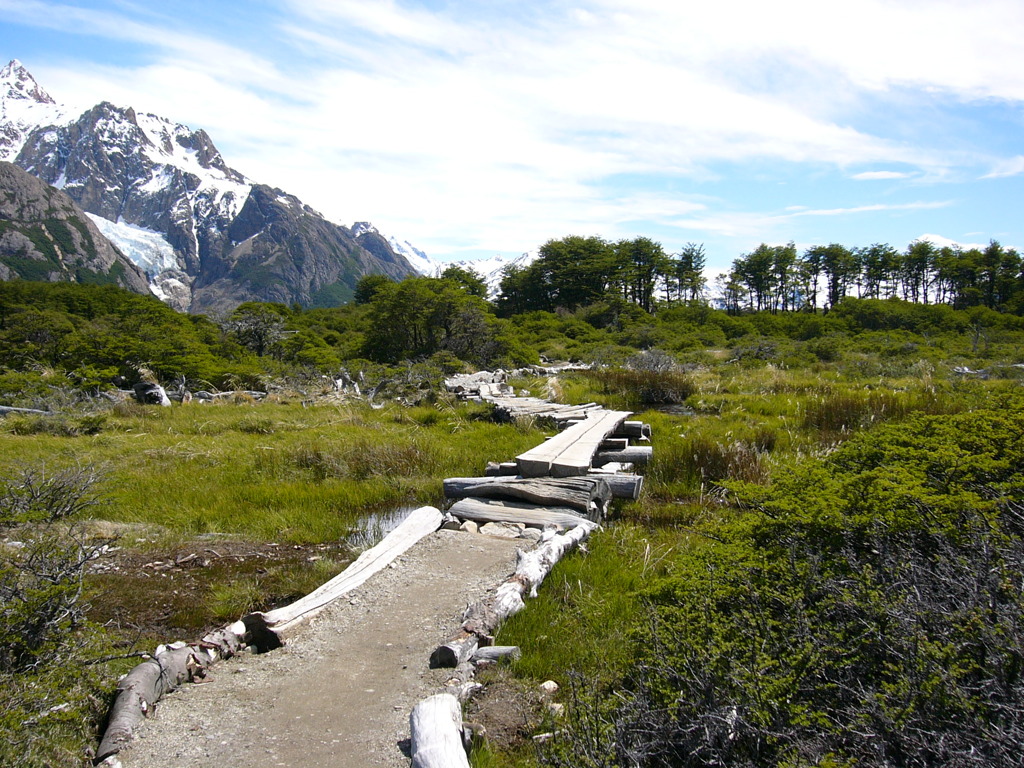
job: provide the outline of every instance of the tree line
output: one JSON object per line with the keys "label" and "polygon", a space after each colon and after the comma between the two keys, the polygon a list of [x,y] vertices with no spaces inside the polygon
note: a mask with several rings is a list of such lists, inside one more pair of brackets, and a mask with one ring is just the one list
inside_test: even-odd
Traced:
{"label": "tree line", "polygon": [[[886,243],[852,248],[836,243],[809,247],[801,254],[793,243],[773,246],[764,244],[732,261],[730,269],[716,280],[717,301],[731,313],[830,310],[847,296],[871,299],[899,298],[914,303],[939,303],[962,309],[978,306],[1018,314],[1024,313],[1024,261],[1017,251],[992,240],[987,247],[966,249],[917,240],[901,251]],[[709,302],[704,245],[689,242],[674,254],[666,253],[662,245],[645,237],[610,242],[598,237],[570,236],[545,242],[534,262],[524,267],[507,267],[496,303],[499,313],[507,316],[532,311],[574,310],[601,301],[627,301],[650,313],[659,305]]]}

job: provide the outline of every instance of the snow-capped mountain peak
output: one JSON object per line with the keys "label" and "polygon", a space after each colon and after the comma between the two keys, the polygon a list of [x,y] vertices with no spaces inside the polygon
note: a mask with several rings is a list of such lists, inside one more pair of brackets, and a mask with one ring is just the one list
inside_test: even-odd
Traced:
{"label": "snow-capped mountain peak", "polygon": [[435,260],[422,250],[414,246],[406,240],[400,241],[393,236],[388,239],[389,244],[396,253],[404,257],[419,274],[427,276],[436,276],[445,267],[442,263]]}
{"label": "snow-capped mountain peak", "polygon": [[524,267],[536,260],[536,254],[525,253],[517,257],[507,257],[499,255],[482,259],[443,262],[433,258],[407,241],[391,237],[389,243],[395,252],[403,256],[419,274],[431,277],[440,276],[447,267],[454,266],[469,270],[482,277],[487,286],[489,298],[495,298],[500,292],[500,284],[506,268],[510,266]]}
{"label": "snow-capped mountain peak", "polygon": [[55,104],[53,99],[35,80],[25,67],[16,59],[12,59],[0,72],[0,97],[13,100],[17,99],[26,100],[42,104]]}
{"label": "snow-capped mountain peak", "polygon": [[149,276],[152,291],[180,310],[221,311],[248,299],[313,305],[343,299],[361,275],[378,272],[398,279],[410,273],[410,265],[396,255],[371,225],[363,224],[354,238],[348,229],[332,223],[291,194],[252,181],[228,165],[208,134],[161,117],[103,101],[81,113],[70,114],[54,102],[20,63],[14,60],[0,72],[0,160],[10,160],[30,174],[65,193],[93,217],[94,224]]}
{"label": "snow-capped mountain peak", "polygon": [[39,126],[55,124],[66,120],[65,110],[54,102],[53,98],[41,87],[18,60],[14,59],[0,70],[0,160],[13,162],[30,132]]}

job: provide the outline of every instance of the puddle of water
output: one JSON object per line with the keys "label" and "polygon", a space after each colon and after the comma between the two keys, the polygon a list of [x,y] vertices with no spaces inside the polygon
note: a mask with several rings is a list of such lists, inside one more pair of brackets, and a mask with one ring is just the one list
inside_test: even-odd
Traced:
{"label": "puddle of water", "polygon": [[667,414],[679,416],[694,416],[696,412],[691,408],[685,405],[666,405],[654,407],[652,410]]}
{"label": "puddle of water", "polygon": [[408,517],[411,512],[424,506],[422,503],[415,505],[408,505],[373,513],[361,518],[346,538],[347,543],[355,552],[361,552],[377,544]]}

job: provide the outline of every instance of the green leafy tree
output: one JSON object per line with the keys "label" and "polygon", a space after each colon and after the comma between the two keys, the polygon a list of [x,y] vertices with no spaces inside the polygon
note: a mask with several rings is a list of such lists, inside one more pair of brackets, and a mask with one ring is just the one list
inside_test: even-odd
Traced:
{"label": "green leafy tree", "polygon": [[706,255],[704,245],[688,242],[681,250],[677,256],[670,270],[671,281],[677,292],[677,300],[688,303],[702,302],[707,283],[704,273],[706,265]]}
{"label": "green leafy tree", "polygon": [[282,304],[255,302],[247,302],[240,305],[232,312],[227,321],[226,328],[238,342],[261,357],[268,353],[275,344],[282,338],[286,319],[292,312]]}
{"label": "green leafy tree", "polygon": [[618,267],[624,297],[636,304],[647,313],[653,312],[655,295],[658,288],[672,272],[672,263],[660,244],[646,237],[639,237],[620,241],[613,248]]}
{"label": "green leafy tree", "polygon": [[858,277],[860,272],[858,259],[852,251],[844,246],[836,243],[825,246],[815,246],[807,250],[807,254],[818,261],[822,273],[826,279],[827,301],[827,309],[836,306],[842,298],[846,296]]}
{"label": "green leafy tree", "polygon": [[487,285],[484,279],[474,271],[455,265],[449,265],[440,275],[441,279],[452,281],[469,294],[482,298],[486,298],[487,294]]}
{"label": "green leafy tree", "polygon": [[354,291],[354,301],[358,304],[366,304],[370,303],[380,290],[385,286],[393,282],[392,280],[385,275],[379,274],[370,274],[362,276],[357,282]]}

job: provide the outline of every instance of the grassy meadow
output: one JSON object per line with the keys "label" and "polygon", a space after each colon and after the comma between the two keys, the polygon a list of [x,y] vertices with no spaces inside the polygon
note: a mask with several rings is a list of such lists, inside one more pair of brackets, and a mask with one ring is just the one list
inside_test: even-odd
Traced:
{"label": "grassy meadow", "polygon": [[[116,678],[157,642],[200,637],[204,629],[298,598],[336,573],[404,506],[440,503],[443,477],[480,474],[487,460],[506,460],[541,441],[545,424],[495,424],[486,407],[460,404],[439,393],[444,375],[478,366],[514,368],[546,359],[589,362],[593,369],[513,380],[515,388],[570,404],[592,401],[633,412],[652,425],[654,454],[641,500],[620,505],[583,551],[559,564],[535,600],[501,629],[497,642],[522,646],[521,660],[480,676],[490,687],[466,714],[486,725],[490,738],[472,757],[476,767],[561,766],[907,767],[1017,765],[1024,736],[1024,447],[1024,321],[1017,311],[847,297],[827,311],[725,312],[696,301],[640,308],[613,296],[588,305],[492,314],[476,287],[457,276],[385,286],[344,307],[312,310],[269,304],[244,305],[225,323],[179,315],[153,299],[87,286],[0,284],[0,405],[55,410],[55,415],[8,415],[0,419],[0,764],[78,765],[101,728]],[[103,393],[150,378],[191,391],[247,388],[295,393],[161,408],[109,403]],[[538,703],[535,685],[549,678],[561,684],[559,715]],[[360,380],[365,398],[331,402],[335,379]],[[76,551],[94,554],[82,584],[73,579]],[[56,516],[49,500],[59,490],[76,502]],[[246,327],[269,333],[269,346],[245,336]]]}
{"label": "grassy meadow", "polygon": [[[108,542],[85,578],[82,596],[89,631],[81,633],[71,667],[4,674],[2,731],[1,763],[37,765],[74,765],[94,742],[118,676],[161,641],[192,640],[250,610],[267,609],[303,596],[340,571],[401,507],[442,504],[441,482],[444,477],[481,474],[487,460],[506,460],[540,441],[542,433],[529,423],[514,426],[494,424],[485,408],[445,401],[414,407],[391,405],[375,411],[364,403],[302,407],[301,401],[256,403],[245,399],[210,406],[194,403],[165,408],[126,403],[85,411],[77,408],[56,416],[11,415],[0,421],[0,476],[15,480],[32,471],[42,474],[87,467],[99,478],[89,491],[94,503],[77,516],[73,531],[86,542]],[[23,529],[9,530],[7,540],[16,540]]]}

